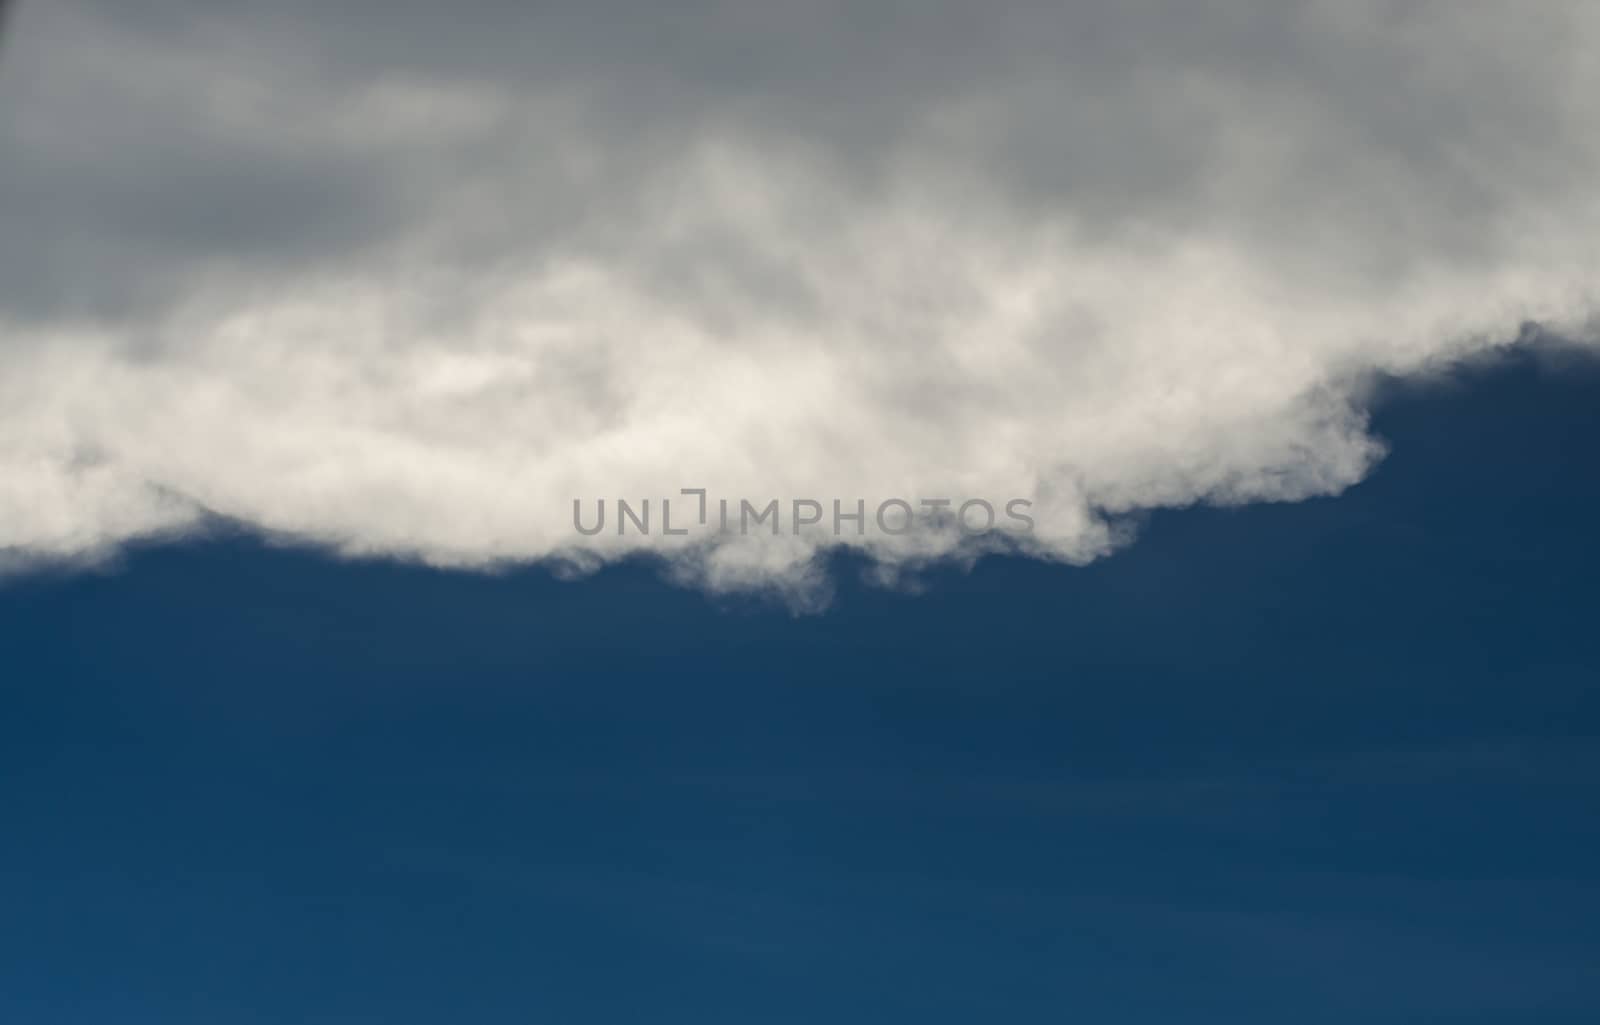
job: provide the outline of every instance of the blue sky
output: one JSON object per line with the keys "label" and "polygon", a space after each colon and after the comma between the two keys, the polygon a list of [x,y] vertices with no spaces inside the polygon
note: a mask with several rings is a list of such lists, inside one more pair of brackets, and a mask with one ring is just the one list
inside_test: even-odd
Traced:
{"label": "blue sky", "polygon": [[1596,446],[1600,444],[1600,367],[1584,357],[1538,349],[1434,381],[1386,386],[1373,425],[1393,453],[1368,481],[1335,500],[1156,513],[1133,548],[1080,569],[1005,558],[933,574],[921,595],[863,586],[846,558],[834,607],[820,616],[668,586],[650,565],[626,563],[574,584],[532,569],[493,577],[332,558],[239,535],[138,548],[106,571],[25,576],[0,588],[0,811],[0,1019],[33,1025],[223,1023],[1009,1022],[1178,1023],[1578,1023],[1600,1016],[1600,691]]}

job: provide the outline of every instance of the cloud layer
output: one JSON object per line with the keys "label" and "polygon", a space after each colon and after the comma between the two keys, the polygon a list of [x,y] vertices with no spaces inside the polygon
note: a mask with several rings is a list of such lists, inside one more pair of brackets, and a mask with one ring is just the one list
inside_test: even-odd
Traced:
{"label": "cloud layer", "polygon": [[[340,549],[468,566],[550,558],[587,565],[642,549],[667,554],[684,578],[715,588],[777,586],[812,594],[817,551],[842,542],[894,568],[1006,544],[1047,558],[1087,561],[1111,549],[1118,514],[1196,502],[1283,501],[1336,492],[1362,478],[1382,452],[1365,428],[1360,387],[1373,371],[1414,374],[1519,338],[1528,322],[1592,338],[1600,257],[1600,8],[1583,0],[1541,3],[1210,0],[1184,3],[646,3],[642,0],[290,3],[55,0],[14,11],[0,73],[0,550],[14,559],[85,558],[216,515]],[[572,500],[681,500],[680,489],[785,506],[782,533],[661,535],[575,532]],[[878,530],[870,510],[889,497],[1032,501],[1033,531],[978,539],[940,522],[900,537]],[[789,528],[790,499],[867,501],[865,532]]]}

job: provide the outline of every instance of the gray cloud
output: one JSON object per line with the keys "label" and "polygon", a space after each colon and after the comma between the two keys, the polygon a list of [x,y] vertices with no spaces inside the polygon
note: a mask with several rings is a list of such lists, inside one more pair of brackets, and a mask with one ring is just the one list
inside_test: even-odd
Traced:
{"label": "gray cloud", "polygon": [[[1347,487],[1378,457],[1358,405],[1366,372],[1417,372],[1513,338],[1529,319],[1579,333],[1594,309],[1597,145],[1599,13],[1577,0],[1514,10],[1500,3],[1349,0],[948,4],[544,2],[218,2],[64,0],[21,7],[0,72],[0,349],[7,363],[0,427],[0,547],[66,557],[191,521],[198,507],[342,547],[463,564],[546,557],[609,558],[662,540],[573,537],[570,498],[663,495],[697,483],[748,496],[1022,495],[1040,502],[1040,531],[1019,543],[1047,557],[1087,560],[1114,543],[1103,515],[1195,501],[1290,500]],[[812,579],[808,558],[830,537],[668,547],[687,576],[718,587]],[[972,543],[941,535],[853,540],[889,565],[955,554]]]}

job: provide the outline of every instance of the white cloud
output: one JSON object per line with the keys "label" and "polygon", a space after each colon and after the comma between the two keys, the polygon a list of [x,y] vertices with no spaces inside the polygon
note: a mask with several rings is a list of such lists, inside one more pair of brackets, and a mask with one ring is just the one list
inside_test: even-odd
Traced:
{"label": "white cloud", "polygon": [[[462,567],[553,557],[591,563],[643,549],[669,554],[683,578],[709,587],[816,587],[816,551],[842,541],[894,567],[981,549],[948,526],[897,538],[872,529],[870,508],[884,498],[1031,499],[1036,529],[1011,541],[1042,557],[1088,561],[1113,545],[1106,515],[1195,502],[1292,501],[1354,484],[1381,454],[1360,412],[1360,384],[1371,371],[1412,374],[1517,338],[1525,321],[1581,334],[1600,280],[1600,120],[1586,98],[1600,93],[1600,10],[1591,5],[1341,3],[998,7],[987,23],[904,12],[861,35],[824,3],[742,29],[703,11],[690,33],[657,51],[558,6],[540,8],[536,46],[590,47],[543,73],[523,67],[485,6],[479,42],[329,56],[344,27],[228,12],[145,31],[84,2],[22,8],[0,80],[0,195],[29,235],[0,241],[0,550],[69,559],[217,514],[354,553],[384,553]],[[676,497],[685,487],[785,506],[782,537],[620,536],[576,533],[571,501]],[[867,535],[788,532],[788,500],[868,500]],[[438,29],[413,10],[397,31]]]}

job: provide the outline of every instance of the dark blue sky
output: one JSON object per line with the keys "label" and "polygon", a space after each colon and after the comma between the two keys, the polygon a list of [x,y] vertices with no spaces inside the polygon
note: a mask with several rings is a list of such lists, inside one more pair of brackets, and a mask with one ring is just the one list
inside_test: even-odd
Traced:
{"label": "dark blue sky", "polygon": [[107,573],[23,577],[0,588],[0,1023],[51,1025],[806,1023],[1087,1023],[1091,1025],[1568,1024],[1600,1020],[1600,544],[1600,368],[1545,351],[1462,374],[1450,383],[1389,388],[1376,420],[1395,451],[1371,480],[1336,500],[1155,515],[1136,547],[1083,570],[1005,559],[931,577],[920,596],[864,588],[847,562],[833,610],[814,618],[669,588],[643,565],[563,584],[536,570],[488,578],[385,564],[351,564],[233,537],[141,550]]}

